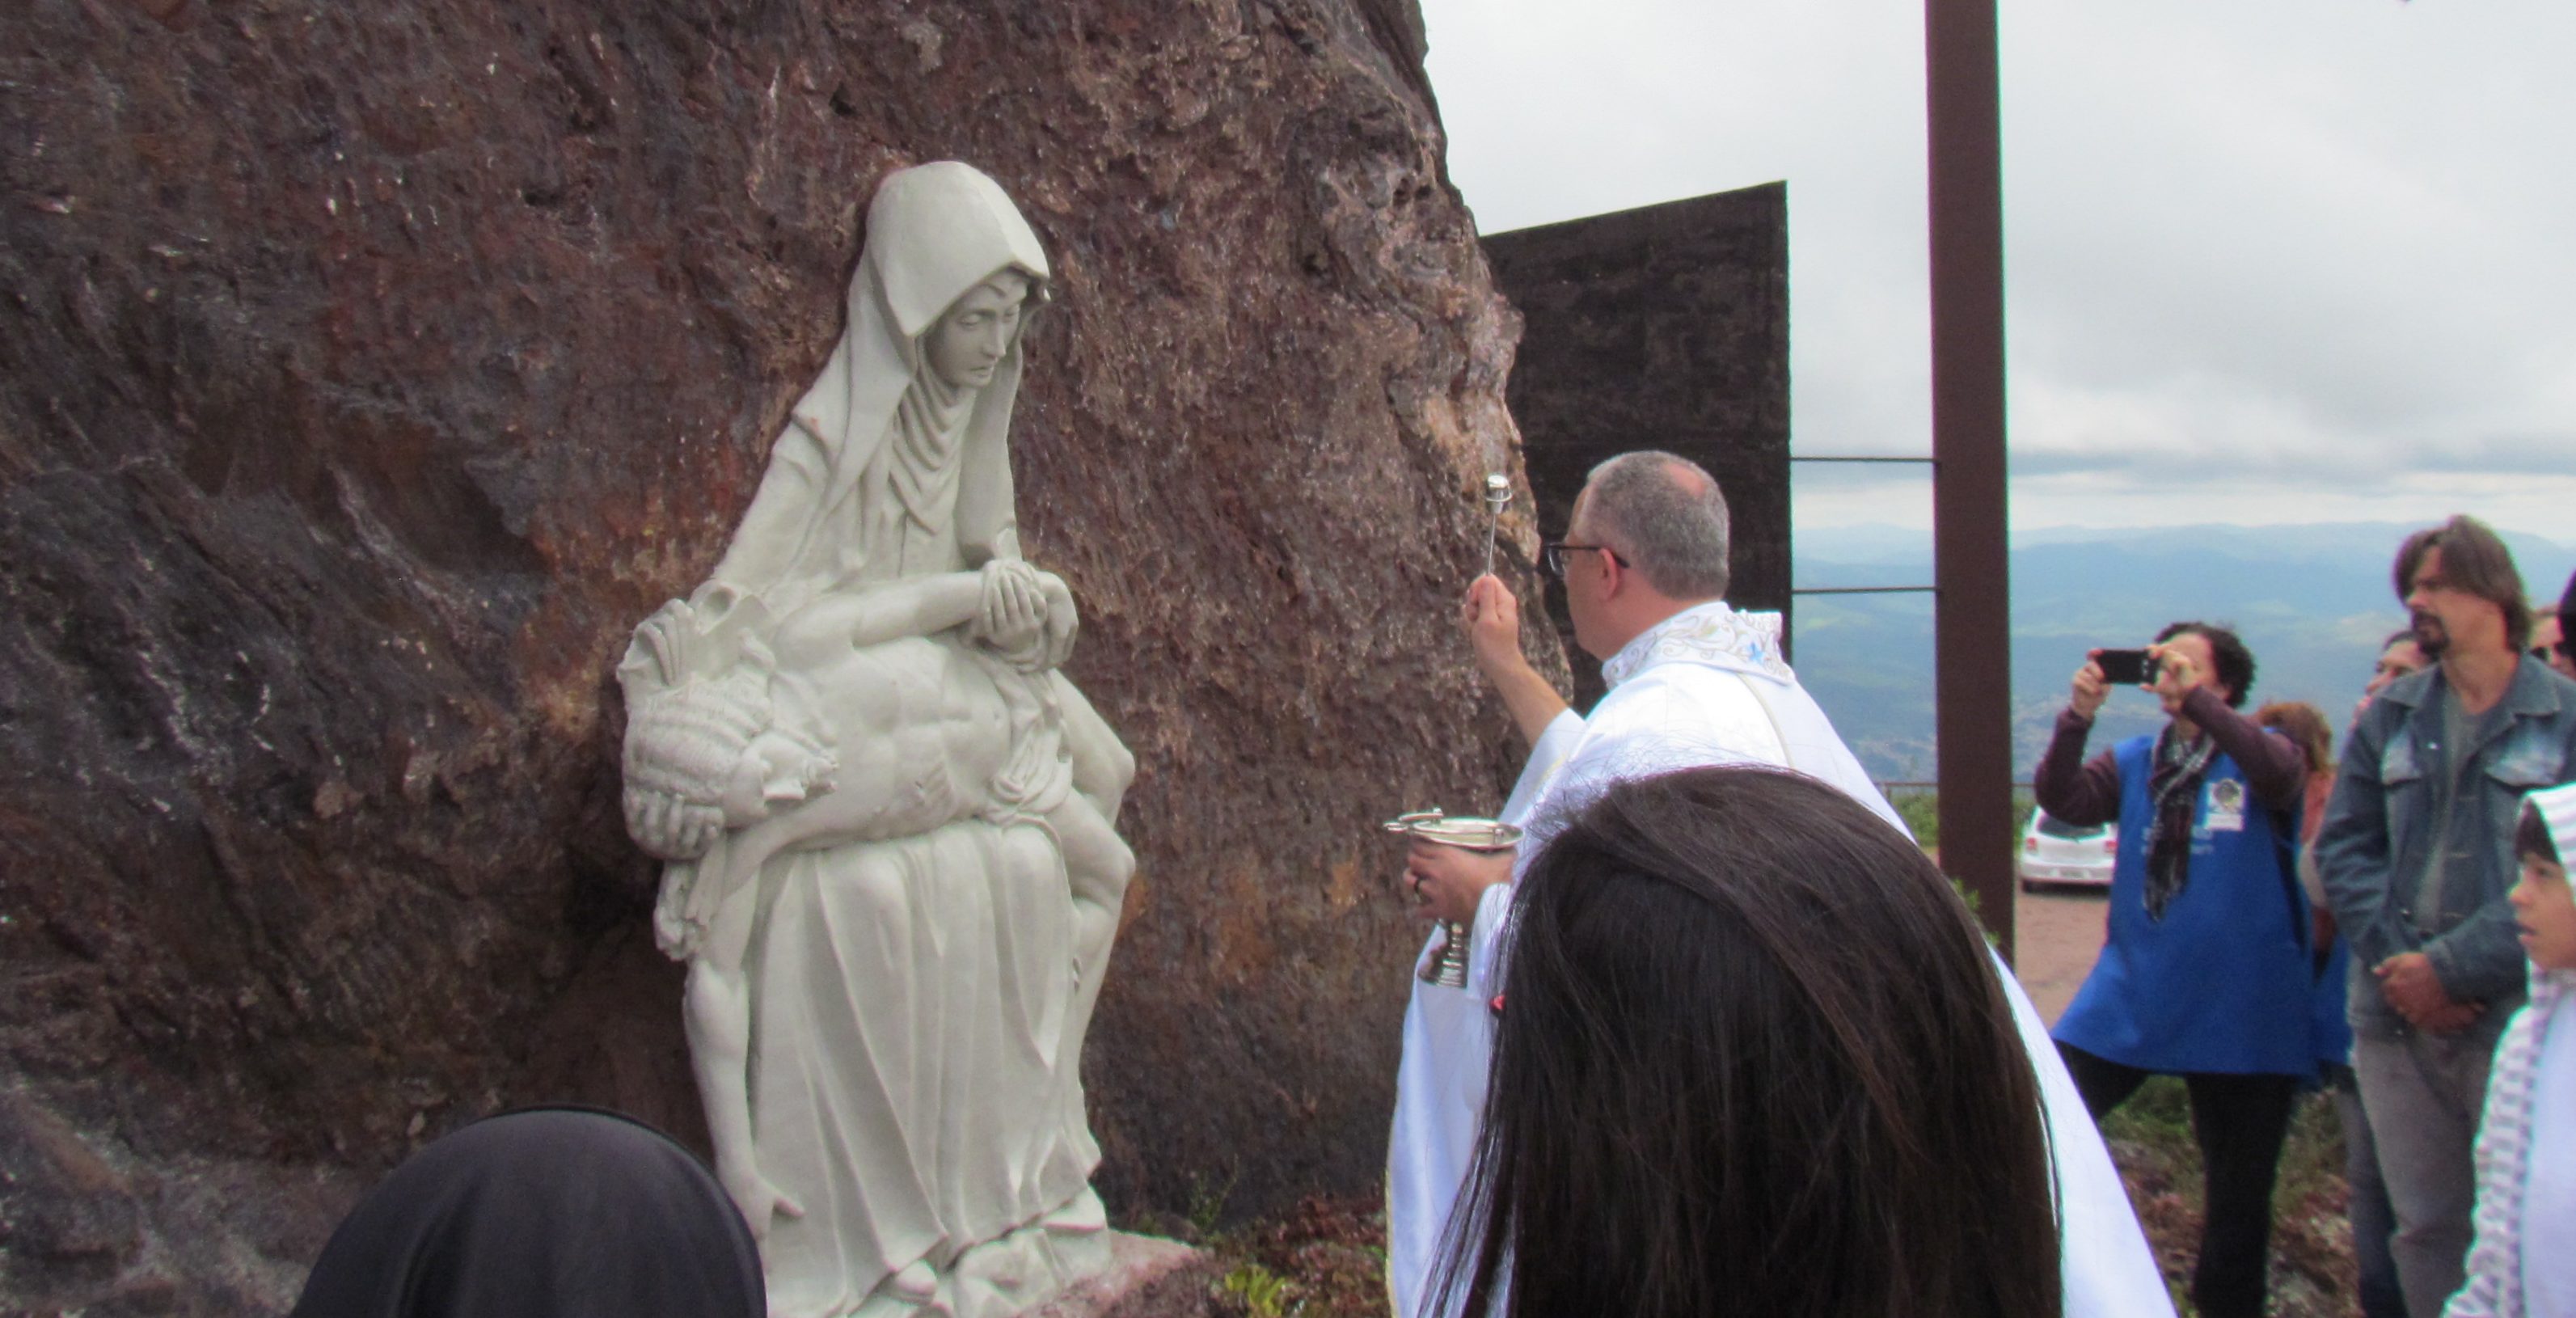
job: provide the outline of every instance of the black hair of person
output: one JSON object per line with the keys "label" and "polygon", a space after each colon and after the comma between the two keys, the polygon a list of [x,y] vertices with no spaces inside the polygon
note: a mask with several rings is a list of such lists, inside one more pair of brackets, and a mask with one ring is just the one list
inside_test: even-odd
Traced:
{"label": "black hair of person", "polygon": [[2536,807],[2526,802],[2520,810],[2514,837],[2514,849],[2517,857],[2536,857],[2548,863],[2565,866],[2546,821]]}
{"label": "black hair of person", "polygon": [[2557,605],[2557,612],[2561,625],[2561,648],[2567,653],[2576,656],[2576,635],[2576,572],[2572,572]]}
{"label": "black hair of person", "polygon": [[400,1165],[341,1222],[317,1261],[289,1318],[766,1318],[765,1284],[756,1246],[738,1210],[703,1163],[661,1132],[618,1114],[576,1107],[514,1111],[471,1123],[438,1139]]}
{"label": "black hair of person", "polygon": [[1543,1318],[1582,1314],[1677,1318],[1713,1313],[2059,1318],[2063,1304],[2051,1163],[2035,1075],[1983,935],[1948,882],[1911,841],[1845,794],[1803,775],[1741,766],[1695,769],[1616,785],[1578,815],[1534,860],[1516,891],[1483,1130],[1437,1271],[1434,1313]]}
{"label": "black hair of person", "polygon": [[2230,625],[2193,621],[2179,621],[2167,625],[2154,638],[2155,644],[2163,644],[2178,636],[2193,635],[2202,638],[2212,651],[2216,679],[2226,690],[2225,703],[2232,708],[2242,708],[2255,680],[2256,664],[2251,652]]}

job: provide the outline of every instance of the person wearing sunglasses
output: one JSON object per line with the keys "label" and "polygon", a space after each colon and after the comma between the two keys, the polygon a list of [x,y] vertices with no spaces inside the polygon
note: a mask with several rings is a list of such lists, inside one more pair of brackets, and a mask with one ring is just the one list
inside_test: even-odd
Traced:
{"label": "person wearing sunglasses", "polygon": [[[1722,489],[1702,467],[1667,452],[1624,453],[1594,468],[1574,505],[1566,537],[1543,546],[1540,564],[1563,577],[1577,647],[1601,661],[1606,693],[1588,715],[1577,715],[1520,651],[1518,598],[1491,574],[1470,584],[1460,618],[1480,670],[1494,685],[1533,752],[1500,817],[1527,829],[1517,850],[1490,854],[1419,843],[1408,853],[1404,889],[1421,915],[1471,926],[1465,989],[1418,984],[1408,1016],[1389,1161],[1389,1267],[1399,1318],[1447,1318],[1429,1280],[1482,1120],[1491,1024],[1488,1007],[1501,988],[1514,879],[1565,825],[1615,784],[1689,768],[1741,763],[1794,770],[1840,791],[1899,838],[1905,828],[1781,655],[1781,615],[1729,607],[1729,517]],[[2038,1078],[2056,1161],[2067,1311],[2103,1315],[2170,1315],[2164,1286],[2098,1132],[2027,999],[2007,978],[2007,995]]]}

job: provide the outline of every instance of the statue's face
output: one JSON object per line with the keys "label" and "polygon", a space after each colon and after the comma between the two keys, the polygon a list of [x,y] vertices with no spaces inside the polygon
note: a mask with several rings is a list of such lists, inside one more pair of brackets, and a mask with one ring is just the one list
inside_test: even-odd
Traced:
{"label": "statue's face", "polygon": [[1016,335],[1030,287],[1028,277],[1015,271],[1005,271],[976,286],[953,303],[925,337],[924,354],[933,372],[951,388],[976,389],[989,384]]}

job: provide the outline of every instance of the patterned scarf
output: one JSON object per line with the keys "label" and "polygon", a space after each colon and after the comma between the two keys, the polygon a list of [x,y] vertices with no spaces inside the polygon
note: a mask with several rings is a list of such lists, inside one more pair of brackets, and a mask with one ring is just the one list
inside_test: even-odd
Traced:
{"label": "patterned scarf", "polygon": [[2150,783],[2151,815],[2147,836],[2145,904],[2151,919],[2160,920],[2168,905],[2187,885],[2195,806],[2207,768],[2214,754],[2214,740],[2204,732],[2188,744],[2177,744],[2174,727],[2170,722],[2159,735]]}

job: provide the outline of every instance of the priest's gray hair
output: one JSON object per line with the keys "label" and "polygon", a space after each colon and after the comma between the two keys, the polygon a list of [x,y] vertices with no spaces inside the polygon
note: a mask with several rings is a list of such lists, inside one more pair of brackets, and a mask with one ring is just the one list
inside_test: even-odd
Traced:
{"label": "priest's gray hair", "polygon": [[1588,534],[1614,548],[1634,563],[1657,592],[1678,600],[1722,599],[1729,585],[1729,513],[1720,485],[1699,465],[1668,452],[1648,450],[1621,454],[1598,465],[1589,473],[1583,499]]}

